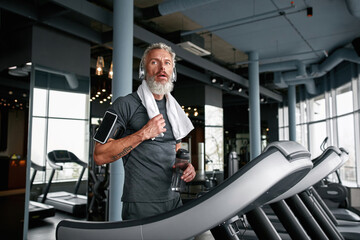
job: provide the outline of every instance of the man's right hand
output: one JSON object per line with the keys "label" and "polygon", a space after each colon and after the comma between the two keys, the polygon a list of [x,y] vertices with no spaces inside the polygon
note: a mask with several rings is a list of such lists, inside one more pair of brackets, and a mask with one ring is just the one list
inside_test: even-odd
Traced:
{"label": "man's right hand", "polygon": [[149,120],[147,124],[142,128],[138,131],[134,133],[123,138],[117,139],[118,140],[111,139],[105,144],[96,143],[94,151],[94,160],[96,164],[100,165],[109,163],[113,162],[122,157],[126,155],[131,151],[143,141],[157,137],[161,133],[166,131],[165,125],[165,121],[162,114],[160,114]]}
{"label": "man's right hand", "polygon": [[165,124],[165,119],[164,119],[162,114],[159,114],[157,115],[148,121],[148,122],[142,129],[144,136],[145,139],[151,139],[156,137],[161,133],[162,133],[166,131]]}

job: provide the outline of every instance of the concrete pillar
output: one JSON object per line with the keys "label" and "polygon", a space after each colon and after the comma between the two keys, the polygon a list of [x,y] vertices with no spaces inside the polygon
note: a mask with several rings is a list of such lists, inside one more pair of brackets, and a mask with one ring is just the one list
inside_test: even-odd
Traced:
{"label": "concrete pillar", "polygon": [[288,104],[289,130],[289,140],[294,141],[296,141],[296,86],[294,85],[289,85],[288,88]]}
{"label": "concrete pillar", "polygon": [[[116,99],[117,97],[124,96],[132,92],[132,81],[133,77],[132,75],[133,67],[132,68],[133,59],[133,0],[129,0],[127,1],[114,1],[113,10],[113,67],[114,73],[112,83],[112,89],[113,99]],[[109,221],[117,221],[122,220],[121,214],[122,210],[122,205],[121,198],[123,193],[124,173],[123,161],[121,159],[111,164],[110,171],[110,185],[109,208]]]}
{"label": "concrete pillar", "polygon": [[255,158],[261,154],[261,135],[260,112],[260,95],[259,88],[260,90],[259,77],[259,68],[258,53],[254,51],[249,53],[249,106],[250,110],[249,114],[250,132],[250,158],[251,160]]}

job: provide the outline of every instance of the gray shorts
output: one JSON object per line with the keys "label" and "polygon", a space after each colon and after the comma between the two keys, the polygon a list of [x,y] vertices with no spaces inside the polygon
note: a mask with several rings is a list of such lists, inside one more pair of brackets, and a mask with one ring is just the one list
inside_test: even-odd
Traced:
{"label": "gray shorts", "polygon": [[123,220],[129,220],[140,219],[156,215],[162,213],[167,212],[178,207],[182,206],[182,202],[180,196],[176,198],[165,202],[123,202],[122,217]]}

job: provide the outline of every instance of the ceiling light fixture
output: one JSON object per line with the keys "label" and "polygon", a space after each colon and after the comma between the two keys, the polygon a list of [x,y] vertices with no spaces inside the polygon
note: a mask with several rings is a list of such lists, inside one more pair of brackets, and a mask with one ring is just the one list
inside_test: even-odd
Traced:
{"label": "ceiling light fixture", "polygon": [[229,86],[229,90],[232,91],[234,89],[235,85],[235,83],[233,83]]}
{"label": "ceiling light fixture", "polygon": [[108,78],[113,79],[113,62],[111,62],[110,69],[108,74]]}
{"label": "ceiling light fixture", "polygon": [[104,62],[104,58],[102,56],[98,56],[96,66],[96,75],[98,75],[99,76],[103,74]]}
{"label": "ceiling light fixture", "polygon": [[220,80],[219,82],[221,88],[222,86],[223,88],[224,84],[223,80]]}

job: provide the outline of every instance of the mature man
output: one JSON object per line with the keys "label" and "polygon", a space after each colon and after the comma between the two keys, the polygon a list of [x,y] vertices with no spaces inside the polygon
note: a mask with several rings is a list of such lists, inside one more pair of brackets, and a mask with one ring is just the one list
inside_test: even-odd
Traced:
{"label": "mature man", "polygon": [[[193,125],[179,105],[170,93],[173,89],[173,83],[176,79],[175,62],[175,54],[170,47],[162,43],[156,43],[149,46],[145,51],[140,64],[139,77],[143,80],[137,91],[123,97],[116,99],[108,111],[117,114],[117,120],[115,129],[106,144],[96,143],[94,151],[94,160],[99,165],[113,162],[121,158],[123,159],[125,171],[125,178],[124,189],[122,198],[123,204],[122,216],[124,220],[131,219],[139,219],[168,211],[182,205],[179,193],[171,191],[170,184],[176,152],[180,147],[180,141],[193,129]],[[181,177],[187,183],[195,178],[195,169],[190,163]]]}

